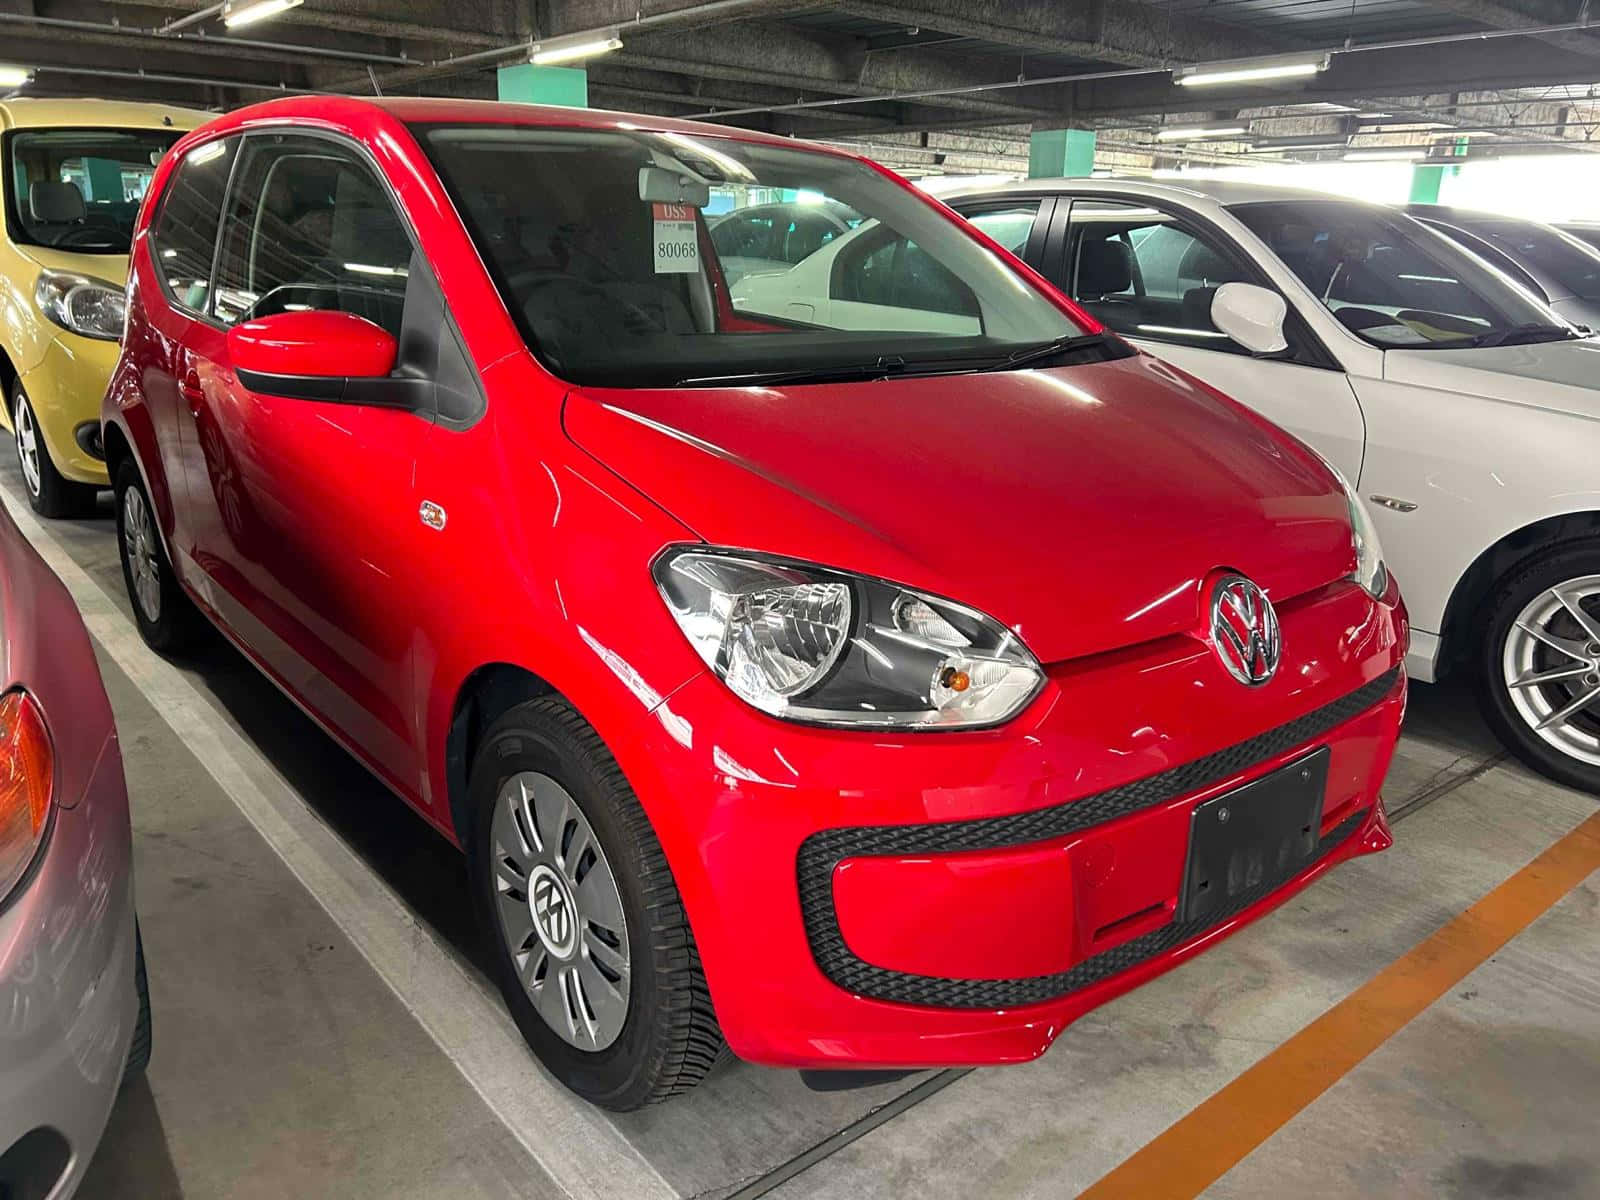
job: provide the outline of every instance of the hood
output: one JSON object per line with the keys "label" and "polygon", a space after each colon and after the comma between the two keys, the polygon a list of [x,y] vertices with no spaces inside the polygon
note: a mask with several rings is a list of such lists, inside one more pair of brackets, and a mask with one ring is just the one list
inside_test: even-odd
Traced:
{"label": "hood", "polygon": [[76,273],[96,277],[119,287],[125,286],[128,272],[129,256],[125,253],[89,253],[13,243],[14,250],[40,267]]}
{"label": "hood", "polygon": [[1384,375],[1387,380],[1596,419],[1600,419],[1600,337],[1518,346],[1437,350],[1387,350],[1384,357]]}
{"label": "hood", "polygon": [[1310,451],[1185,374],[1144,355],[1094,365],[873,382],[760,388],[646,390],[584,389],[569,394],[563,418],[570,437],[710,543],[784,555],[892,580],[975,606],[1015,630],[1043,662],[1059,661],[1199,628],[1201,582],[1219,567],[1242,571],[1280,601],[1348,575],[1355,565],[1346,502],[1332,474]]}

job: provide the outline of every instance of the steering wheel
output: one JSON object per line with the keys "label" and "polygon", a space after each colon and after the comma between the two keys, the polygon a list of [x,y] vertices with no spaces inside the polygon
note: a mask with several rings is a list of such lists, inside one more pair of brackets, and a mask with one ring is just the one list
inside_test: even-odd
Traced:
{"label": "steering wheel", "polygon": [[597,301],[609,308],[620,311],[624,324],[635,332],[667,332],[667,326],[636,305],[612,294],[604,288],[589,281],[572,275],[525,271],[507,278],[512,293],[522,296],[524,307],[535,292],[559,285]]}
{"label": "steering wheel", "polygon": [[104,245],[113,244],[113,237],[111,231],[92,226],[72,226],[52,243],[53,247],[67,247],[86,242],[92,244]]}

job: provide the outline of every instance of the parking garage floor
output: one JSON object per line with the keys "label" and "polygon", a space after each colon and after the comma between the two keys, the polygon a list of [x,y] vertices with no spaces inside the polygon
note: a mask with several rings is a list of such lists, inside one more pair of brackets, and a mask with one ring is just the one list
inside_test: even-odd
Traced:
{"label": "parking garage floor", "polygon": [[1322,1197],[1591,1197],[1600,1194],[1600,870],[1600,805],[1505,760],[1459,689],[1419,687],[1386,792],[1398,843],[1389,853],[1349,863],[1248,930],[1071,1027],[1041,1061],[1020,1068],[927,1073],[855,1091],[812,1093],[795,1074],[732,1063],[691,1095],[645,1112],[613,1117],[573,1101],[528,1057],[483,972],[460,861],[454,851],[350,760],[220,639],[178,667],[145,650],[128,615],[108,497],[97,519],[41,525],[23,503],[15,465],[4,467],[0,493],[21,527],[72,591],[94,636],[120,729],[133,807],[138,896],[155,1014],[154,1062],[121,1099],[82,1193],[83,1197],[426,1196],[784,1197],[1111,1196]]}

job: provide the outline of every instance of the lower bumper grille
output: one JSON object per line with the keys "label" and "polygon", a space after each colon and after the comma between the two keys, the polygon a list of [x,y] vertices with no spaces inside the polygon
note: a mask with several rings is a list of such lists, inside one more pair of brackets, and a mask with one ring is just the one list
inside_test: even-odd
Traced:
{"label": "lower bumper grille", "polygon": [[[840,860],[864,856],[892,856],[999,849],[1053,839],[1158,805],[1222,781],[1257,763],[1317,738],[1379,703],[1394,689],[1400,674],[1398,667],[1353,692],[1291,722],[1233,746],[1141,780],[1057,806],[1001,817],[954,822],[833,829],[812,835],[801,845],[797,865],[800,902],[808,938],[816,963],[831,981],[854,994],[893,1002],[953,1008],[1005,1008],[1052,1000],[1110,977],[1174,947],[1237,915],[1286,882],[1288,877],[1268,880],[1201,921],[1169,924],[1081,962],[1058,974],[1016,979],[959,979],[911,974],[875,966],[853,955],[842,938],[834,905],[833,874]],[[1369,813],[1356,812],[1320,840],[1314,861],[1320,861],[1348,839]]]}

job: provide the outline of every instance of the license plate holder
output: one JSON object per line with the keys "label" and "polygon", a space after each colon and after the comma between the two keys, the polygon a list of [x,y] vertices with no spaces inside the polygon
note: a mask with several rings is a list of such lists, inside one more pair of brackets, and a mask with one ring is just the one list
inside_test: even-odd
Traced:
{"label": "license plate holder", "polygon": [[1316,854],[1331,753],[1324,746],[1279,770],[1196,806],[1192,814],[1190,840],[1177,919],[1183,923],[1203,921],[1222,914],[1242,895],[1289,879],[1312,861]]}

